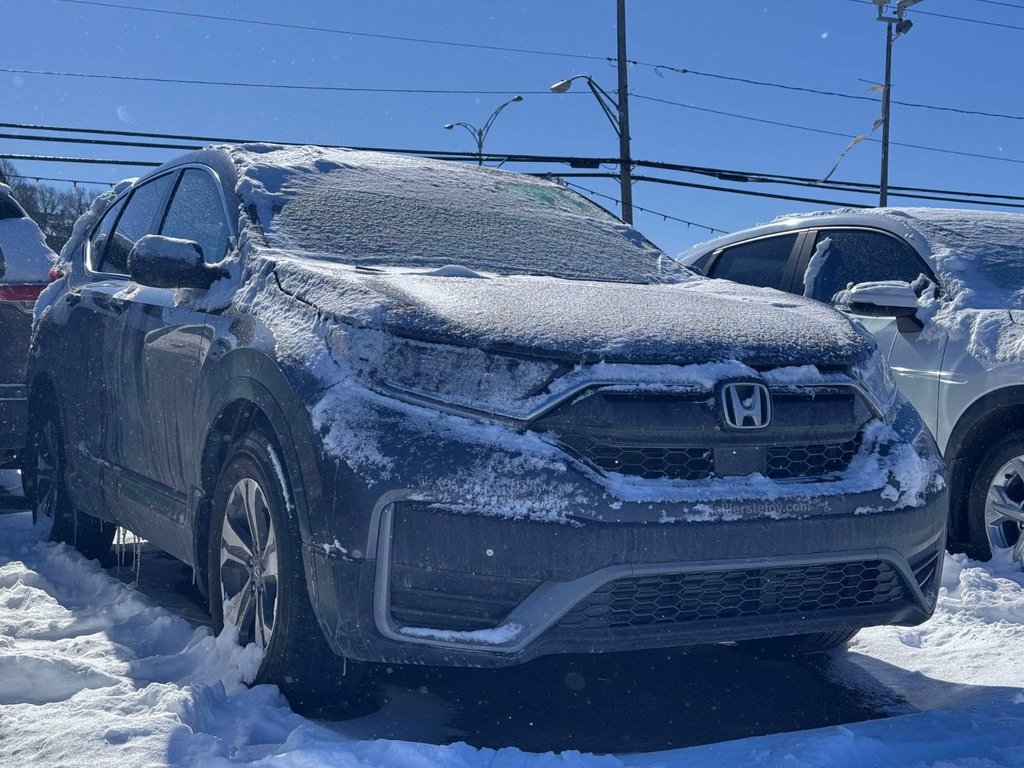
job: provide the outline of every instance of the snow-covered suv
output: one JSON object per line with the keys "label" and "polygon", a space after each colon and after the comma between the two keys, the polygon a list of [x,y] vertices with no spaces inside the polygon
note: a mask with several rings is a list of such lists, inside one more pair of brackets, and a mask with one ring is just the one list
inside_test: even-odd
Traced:
{"label": "snow-covered suv", "polygon": [[33,308],[36,298],[48,283],[49,272],[57,257],[46,243],[43,234],[13,197],[10,187],[0,183],[0,245],[6,264],[6,274],[0,277],[0,466],[16,459],[25,442],[28,404],[25,379]]}
{"label": "snow-covered suv", "polygon": [[1013,548],[1015,558],[1024,560],[1024,304],[1024,214],[908,207],[904,209],[843,210],[789,216],[694,246],[679,258],[686,264],[711,277],[776,288],[834,304],[873,333],[886,354],[903,393],[916,406],[944,452],[950,486],[950,545],[987,560],[994,548]]}
{"label": "snow-covered suv", "polygon": [[121,524],[194,566],[209,595],[214,621],[263,651],[258,680],[278,682],[293,699],[330,689],[358,661],[478,666],[512,665],[542,654],[640,649],[732,640],[770,639],[804,651],[838,646],[864,625],[920,623],[934,610],[947,512],[937,447],[918,415],[899,392],[875,341],[833,309],[784,294],[696,277],[605,211],[557,184],[510,173],[430,160],[322,148],[252,145],[193,152],[98,202],[66,249],[65,275],[40,298],[30,366],[33,468],[27,476],[39,519],[53,518],[53,533],[98,556],[110,548],[113,523]]}

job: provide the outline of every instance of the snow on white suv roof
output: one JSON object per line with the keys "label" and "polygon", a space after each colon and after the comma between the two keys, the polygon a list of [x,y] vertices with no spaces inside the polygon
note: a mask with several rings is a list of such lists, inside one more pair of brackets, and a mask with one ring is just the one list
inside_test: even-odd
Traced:
{"label": "snow on white suv roof", "polygon": [[842,210],[784,216],[769,223],[696,245],[679,257],[684,263],[709,276],[780,289],[832,303],[869,329],[886,352],[902,391],[920,411],[945,455],[951,487],[951,544],[986,559],[994,548],[1013,547],[1016,559],[1024,561],[1024,307],[1024,214],[924,208],[888,209]]}

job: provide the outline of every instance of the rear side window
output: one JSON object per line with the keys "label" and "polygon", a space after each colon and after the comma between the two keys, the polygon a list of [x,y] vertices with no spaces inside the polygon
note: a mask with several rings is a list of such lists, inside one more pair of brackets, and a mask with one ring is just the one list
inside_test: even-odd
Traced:
{"label": "rear side window", "polygon": [[710,272],[711,277],[726,279],[749,285],[782,289],[787,265],[798,235],[793,233],[784,235],[764,238],[728,247],[722,250],[714,262]]}
{"label": "rear side window", "polygon": [[167,196],[174,177],[174,173],[161,176],[139,187],[133,191],[122,213],[118,219],[112,234],[108,237],[99,262],[99,270],[105,272],[127,273],[127,257],[135,243],[145,235],[157,232]]}
{"label": "rear side window", "polygon": [[162,235],[190,240],[198,243],[202,248],[205,261],[209,263],[219,262],[225,255],[228,245],[229,232],[217,183],[209,173],[193,168],[184,171],[176,189],[161,231]]}
{"label": "rear side window", "polygon": [[821,262],[809,293],[811,297],[820,301],[830,302],[835,294],[849,285],[884,280],[897,280],[912,283],[923,273],[928,274],[927,268],[910,247],[898,239],[879,232],[867,230],[826,230],[818,233],[815,245],[816,250],[828,239],[828,246],[821,257]]}
{"label": "rear side window", "polygon": [[25,214],[17,204],[12,199],[5,195],[0,195],[0,220],[24,218]]}
{"label": "rear side window", "polygon": [[121,198],[107,210],[101,219],[99,224],[94,231],[90,239],[90,267],[99,271],[103,254],[109,235],[120,212],[124,207],[126,198]]}

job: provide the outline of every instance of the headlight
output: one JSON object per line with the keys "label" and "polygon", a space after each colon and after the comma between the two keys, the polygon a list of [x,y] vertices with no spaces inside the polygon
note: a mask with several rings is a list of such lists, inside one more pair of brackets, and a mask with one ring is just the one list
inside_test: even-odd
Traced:
{"label": "headlight", "polygon": [[348,361],[358,374],[398,395],[515,418],[528,410],[529,401],[543,393],[554,378],[565,371],[566,366],[556,362],[515,357],[487,352],[479,349],[421,342],[375,331],[352,329],[332,334],[331,345],[334,352]]}
{"label": "headlight", "polygon": [[881,350],[876,347],[870,356],[863,361],[853,366],[850,371],[851,375],[864,389],[882,414],[888,414],[897,399],[898,390],[894,376]]}

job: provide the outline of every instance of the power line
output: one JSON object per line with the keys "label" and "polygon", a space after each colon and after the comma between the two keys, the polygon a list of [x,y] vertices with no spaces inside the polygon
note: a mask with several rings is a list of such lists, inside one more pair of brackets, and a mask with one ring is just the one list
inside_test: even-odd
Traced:
{"label": "power line", "polygon": [[954,20],[986,26],[1002,28],[1020,31],[1024,31],[1024,26],[992,21],[941,13],[930,11],[914,9],[912,12],[916,14],[951,20]]}
{"label": "power line", "polygon": [[[326,33],[385,40],[467,48],[529,55],[550,56],[596,61],[613,62],[613,58],[585,54],[546,50],[487,45],[459,41],[412,37],[262,20],[249,18],[151,8],[92,0],[56,0],[69,4],[157,14],[179,17],[237,23],[320,33]],[[482,95],[513,95],[517,93],[529,93],[533,95],[546,95],[548,91],[490,91],[407,89],[348,88],[324,86],[269,85],[223,81],[197,81],[173,79],[123,77],[118,79],[241,87],[393,93],[432,93]],[[879,101],[873,97],[700,71],[651,62],[631,61],[635,65],[653,68],[657,72],[664,69],[680,73],[796,92],[801,92],[851,100]],[[893,101],[897,105],[913,108],[1003,119],[1024,120],[1024,116],[987,111],[911,102]],[[1009,4],[995,0],[980,0],[997,4]],[[66,76],[81,76],[70,73],[51,73]],[[870,0],[853,0],[871,5]],[[915,9],[917,13],[929,13]]]}
{"label": "power line", "polygon": [[992,5],[1007,7],[1020,10],[1024,10],[1024,5],[1008,2],[1005,0],[975,0],[976,2],[980,2]]}
{"label": "power line", "polygon": [[[794,184],[866,194],[877,194],[879,185],[875,183],[832,180],[827,183],[815,178],[780,174],[684,165],[664,162],[639,160],[635,162],[636,166],[662,170],[666,170],[710,176],[726,181],[783,184]],[[957,190],[891,185],[890,189],[905,192],[964,197],[990,198],[996,200],[1017,201],[1024,202],[1024,196]],[[953,198],[940,198],[950,200]]]}
{"label": "power line", "polygon": [[112,165],[130,167],[158,167],[163,164],[159,162],[109,159],[105,158],[90,158],[40,155],[2,153],[0,158],[14,161],[37,162],[62,162],[73,164]]}
{"label": "power line", "polygon": [[321,27],[310,25],[269,21],[256,19],[143,7],[90,0],[56,0],[63,3],[158,14],[180,17],[238,23],[284,29],[395,41],[437,45],[512,53],[605,61],[607,57],[533,49],[529,49],[445,40],[364,32],[345,29]]}
{"label": "power line", "polygon": [[[731,76],[666,65],[641,63],[641,65],[652,67],[659,75],[663,70],[682,74],[775,89],[859,101],[865,101],[880,104],[880,99],[872,96],[853,94],[735,76]],[[1019,115],[913,102],[893,100],[891,103],[906,107],[968,115],[1024,121],[1024,115]]]}
{"label": "power line", "polygon": [[[550,95],[549,91],[483,91],[448,89],[394,89],[288,84],[277,84],[168,78],[71,72],[63,72],[0,67],[0,72],[66,77],[199,85],[278,89],[381,93],[406,93],[462,95],[504,95],[517,94]],[[687,104],[672,100],[632,93],[635,98],[713,114],[849,139],[853,138],[850,134],[805,126]],[[969,157],[1024,164],[1023,160],[893,141],[892,145]],[[873,143],[879,140],[867,139]]]}
{"label": "power line", "polygon": [[[934,17],[993,27],[1011,29],[1011,30],[1024,31],[1024,26],[1017,25],[978,19],[950,14],[946,14],[913,8],[909,10],[908,13]],[[876,4],[871,0],[847,0],[862,5],[874,6]]]}
{"label": "power line", "polygon": [[[698,223],[672,215],[639,206],[634,204],[633,209],[646,213],[660,217],[664,220],[670,220],[685,224],[689,227],[695,227],[703,229],[713,233],[718,233],[727,234],[728,231]],[[603,194],[571,182],[566,181],[565,184],[569,187],[593,197],[599,197],[614,203],[619,206],[622,202],[613,196]]]}
{"label": "power line", "polygon": [[[692,110],[781,127],[843,138],[848,140],[854,138],[851,134],[847,133],[763,118],[720,110],[712,109],[661,98],[633,93],[634,98],[650,101]],[[982,154],[909,143],[892,141],[891,145],[921,150],[981,159],[1024,164],[1024,159],[1019,159]],[[868,138],[867,141],[878,143],[878,139]]]}
{"label": "power line", "polygon": [[[551,95],[550,90],[497,90],[402,88],[357,87],[324,85],[309,85],[282,83],[262,83],[243,81],[211,80],[93,73],[27,69],[22,68],[0,67],[0,71],[9,73],[70,78],[141,82],[262,89],[367,93],[415,94],[436,95]],[[63,2],[70,2],[73,0],[57,0]]]}
{"label": "power line", "polygon": [[1021,5],[1003,0],[975,0],[976,2],[980,2],[992,5],[1007,7],[1020,10],[1024,10],[1024,5]]}
{"label": "power line", "polygon": [[[836,180],[824,181],[816,178],[773,173],[688,165],[658,161],[636,160],[634,166],[708,176],[727,181],[800,186],[851,192],[858,194],[877,194],[878,184]],[[1019,208],[1018,202],[1024,202],[1024,196],[994,193],[920,187],[895,186],[891,188],[905,198]],[[0,134],[0,139],[117,146],[122,147],[186,150],[199,148],[199,146],[122,140],[52,136],[39,136],[28,134]],[[88,132],[119,135],[141,135],[147,137],[199,141],[226,141],[242,143],[279,143],[266,139],[183,136],[179,134],[162,134],[80,128],[67,128],[10,123],[0,123],[0,127],[10,127],[33,130]],[[565,164],[575,167],[599,167],[612,159],[570,156],[485,153],[485,160],[502,163]],[[444,160],[477,160],[477,153],[386,147],[346,147],[355,150],[417,155]]]}
{"label": "power line", "polygon": [[1,174],[9,178],[17,178],[26,180],[60,182],[78,185],[78,184],[113,187],[117,182],[111,182],[57,177],[53,177],[30,175],[11,173]]}
{"label": "power line", "polygon": [[[641,175],[633,175],[633,181],[644,182],[722,192],[754,197],[778,199],[792,201],[843,207],[868,208],[873,206],[848,202],[788,195],[754,190],[745,190],[666,178]],[[611,173],[570,172],[564,173],[531,174],[541,176],[554,176],[562,178],[618,178],[617,174]]]}

